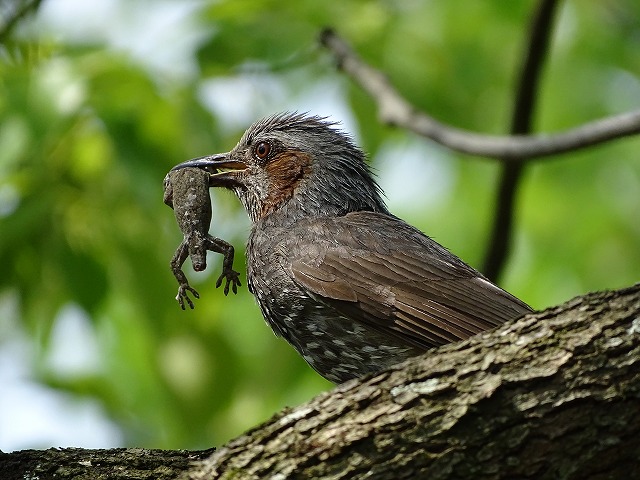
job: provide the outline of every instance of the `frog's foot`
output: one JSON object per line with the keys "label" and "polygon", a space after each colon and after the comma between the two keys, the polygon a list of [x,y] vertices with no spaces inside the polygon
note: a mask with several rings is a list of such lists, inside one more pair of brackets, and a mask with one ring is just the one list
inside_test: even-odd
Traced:
{"label": "frog's foot", "polygon": [[178,293],[176,299],[179,303],[182,309],[185,310],[185,300],[190,308],[194,310],[194,305],[192,301],[188,296],[187,292],[191,292],[195,299],[199,298],[199,293],[193,288],[187,284],[182,284],[179,286]]}
{"label": "frog's foot", "polygon": [[220,276],[216,282],[216,288],[219,288],[222,284],[223,279],[226,280],[225,286],[223,291],[225,296],[229,293],[230,284],[234,294],[237,294],[237,287],[242,285],[239,278],[239,273],[231,269],[223,269],[223,272]]}

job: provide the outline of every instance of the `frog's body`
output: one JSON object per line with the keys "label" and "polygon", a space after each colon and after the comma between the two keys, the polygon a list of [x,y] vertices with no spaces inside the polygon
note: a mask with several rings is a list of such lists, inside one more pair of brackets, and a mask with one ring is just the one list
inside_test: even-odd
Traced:
{"label": "frog's body", "polygon": [[200,298],[198,292],[190,286],[186,277],[181,268],[186,258],[190,256],[194,270],[201,271],[206,270],[206,253],[210,250],[224,255],[223,271],[216,283],[216,287],[220,286],[223,279],[227,279],[223,293],[228,294],[230,283],[234,293],[238,292],[236,286],[240,285],[239,274],[233,270],[234,247],[222,239],[211,236],[208,232],[212,218],[212,214],[209,193],[209,175],[206,171],[196,168],[183,168],[170,171],[164,179],[164,202],[173,208],[178,225],[184,236],[170,263],[171,269],[179,283],[179,290],[176,298],[184,310],[186,301],[191,308],[195,307],[186,292],[190,291],[196,298]]}

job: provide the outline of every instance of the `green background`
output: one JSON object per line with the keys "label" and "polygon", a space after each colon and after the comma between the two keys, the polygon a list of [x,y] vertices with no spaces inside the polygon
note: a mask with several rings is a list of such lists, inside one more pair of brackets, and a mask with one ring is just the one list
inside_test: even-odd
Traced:
{"label": "green background", "polygon": [[[244,129],[258,117],[283,110],[307,110],[342,121],[369,155],[394,213],[414,224],[475,267],[481,265],[486,247],[499,169],[497,162],[453,153],[422,138],[377,123],[374,102],[335,69],[329,54],[316,44],[320,28],[331,24],[369,63],[385,71],[395,86],[412,102],[445,123],[480,132],[503,133],[508,130],[514,88],[535,1],[383,1],[297,2],[233,0],[182,4],[179,16],[164,15],[182,2],[114,2],[118,7],[82,28],[92,13],[82,9],[55,16],[61,2],[44,2],[37,16],[19,25],[0,47],[0,361],[15,363],[29,381],[61,396],[72,411],[88,402],[119,431],[118,444],[163,448],[197,448],[217,445],[265,419],[285,405],[296,405],[331,387],[266,326],[246,286],[244,246],[250,225],[237,200],[228,192],[212,191],[214,215],[211,232],[235,244],[243,285],[237,296],[226,297],[213,287],[220,270],[219,256],[211,256],[208,271],[195,275],[188,261],[183,269],[201,295],[194,311],[181,312],[174,298],[178,286],[167,265],[181,238],[172,211],[162,203],[162,179],[171,166],[189,158],[232,149]],[[500,284],[538,309],[592,290],[622,287],[638,281],[640,268],[640,139],[631,138],[530,164],[518,195],[514,250]],[[640,108],[640,4],[634,0],[562,2],[544,72],[534,130],[552,132],[615,113]],[[18,448],[50,446],[36,436]],[[18,355],[11,349],[18,337],[28,353]]]}

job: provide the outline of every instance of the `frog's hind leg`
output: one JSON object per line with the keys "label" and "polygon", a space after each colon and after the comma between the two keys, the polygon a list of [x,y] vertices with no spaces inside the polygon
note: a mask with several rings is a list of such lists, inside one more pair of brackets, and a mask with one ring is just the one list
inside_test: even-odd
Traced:
{"label": "frog's hind leg", "polygon": [[172,271],[179,284],[178,294],[177,294],[176,299],[179,303],[182,309],[185,310],[185,300],[192,310],[195,306],[187,293],[188,291],[192,293],[195,298],[199,298],[199,293],[189,285],[188,280],[181,268],[188,256],[188,246],[184,240],[178,248],[171,260],[170,265]]}
{"label": "frog's hind leg", "polygon": [[216,282],[216,288],[221,287],[223,279],[226,281],[223,294],[228,295],[230,286],[234,294],[237,294],[237,287],[242,285],[239,278],[239,273],[233,270],[234,248],[231,244],[219,238],[208,235],[205,244],[207,249],[223,255],[223,269],[222,273]]}

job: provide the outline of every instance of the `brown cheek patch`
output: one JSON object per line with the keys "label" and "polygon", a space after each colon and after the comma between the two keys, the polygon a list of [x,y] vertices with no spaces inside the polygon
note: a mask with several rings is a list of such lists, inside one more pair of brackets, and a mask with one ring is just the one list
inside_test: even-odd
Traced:
{"label": "brown cheek patch", "polygon": [[291,198],[297,185],[307,174],[311,167],[311,159],[309,155],[299,151],[289,151],[278,154],[264,166],[270,180],[270,185],[268,197],[263,207],[262,216],[266,215],[272,211],[283,202]]}

